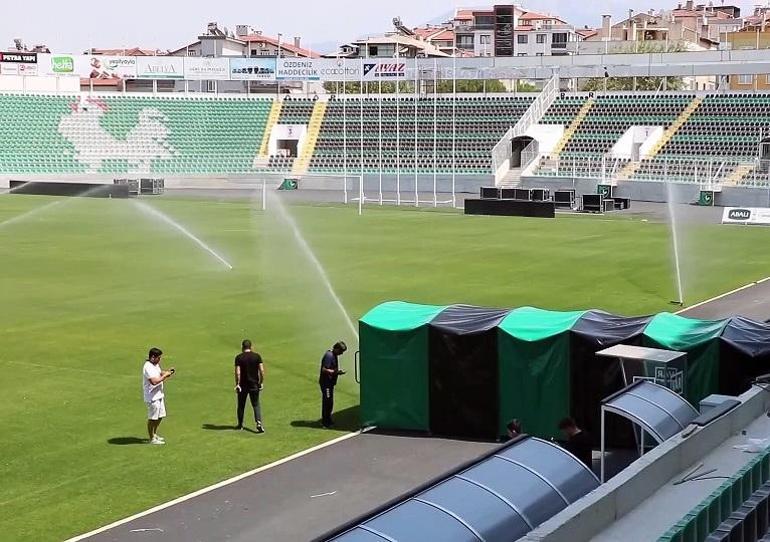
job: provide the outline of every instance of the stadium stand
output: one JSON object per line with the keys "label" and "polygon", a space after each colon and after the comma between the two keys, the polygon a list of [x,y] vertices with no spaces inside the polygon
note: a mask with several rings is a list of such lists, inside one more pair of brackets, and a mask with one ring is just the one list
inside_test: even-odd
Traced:
{"label": "stadium stand", "polygon": [[[453,163],[453,99],[444,97],[422,97],[417,102],[411,96],[398,99],[394,97],[385,98],[382,103],[382,164],[384,173],[395,173],[399,168],[402,173],[414,173],[416,167],[418,173],[432,173],[434,169],[434,151],[436,156],[436,169],[441,173],[451,172]],[[457,120],[456,129],[456,167],[458,173],[473,174],[489,174],[491,166],[490,150],[526,110],[533,99],[529,97],[491,96],[487,97],[460,97],[456,103]],[[361,116],[362,102],[356,98],[330,100],[309,171],[313,173],[340,173],[345,167],[345,153],[348,169],[359,171],[361,167]],[[365,97],[363,104],[364,169],[366,173],[379,172],[380,158],[379,100]],[[434,107],[436,112],[436,131],[438,135],[434,144]],[[417,144],[415,157],[415,126],[417,131]],[[415,124],[415,106],[418,110]],[[347,150],[343,143],[347,138]]]}
{"label": "stadium stand", "polygon": [[[563,124],[569,126],[562,141],[558,144],[553,155],[543,156],[534,174],[545,176],[569,176],[600,177],[604,157],[610,152],[617,141],[633,126],[661,126],[667,129],[671,126],[693,100],[693,95],[682,94],[636,95],[611,95],[599,96],[595,100],[586,97],[578,98],[571,97],[559,98],[551,107],[542,120],[542,124]],[[620,163],[621,167],[628,163],[630,159]],[[572,121],[580,119],[578,123]]]}
{"label": "stadium stand", "polygon": [[[610,175],[620,180],[669,180],[677,182],[698,182],[716,178],[729,185],[753,186],[767,183],[757,177],[768,175],[768,163],[759,160],[760,143],[770,136],[770,96],[763,94],[717,94],[700,97],[679,93],[667,95],[619,95],[598,97],[593,107],[585,108],[591,99],[583,97],[564,97],[557,100],[540,122],[547,124],[561,124],[568,127],[563,138],[549,155],[541,157],[534,174],[538,176],[571,176],[595,178]],[[610,150],[631,126],[658,126],[664,130],[661,138],[648,154],[635,161],[628,157],[610,156]],[[585,118],[580,119],[580,112],[586,112]]]}
{"label": "stadium stand", "polygon": [[238,174],[253,171],[253,161],[263,137],[271,101],[265,100],[174,98],[123,95],[94,98],[75,96],[0,94],[0,108],[11,113],[5,116],[0,131],[6,144],[4,152],[0,154],[0,172],[21,174],[122,173],[133,171],[171,175],[218,174]]}
{"label": "stadium stand", "polygon": [[[150,173],[164,175],[238,175],[268,172],[303,174],[337,174],[360,171],[362,138],[364,173],[451,173],[488,176],[491,172],[491,150],[532,103],[532,97],[507,95],[440,97],[389,96],[384,98],[350,96],[330,99],[185,96],[164,96],[132,94],[99,96],[7,93],[0,94],[0,107],[9,113],[0,129],[6,145],[0,159],[0,174],[103,174]],[[541,176],[604,178],[609,175],[619,180],[669,180],[694,183],[717,175],[726,185],[765,186],[770,172],[767,161],[760,161],[760,143],[770,140],[770,94],[714,94],[698,97],[691,93],[619,93],[596,96],[565,95],[555,100],[539,124],[564,126],[564,133],[549,153],[537,161],[531,174]],[[662,131],[659,140],[638,161],[613,152],[613,146],[633,127],[652,127]],[[307,134],[296,156],[269,155],[270,134],[275,125],[307,125]]]}

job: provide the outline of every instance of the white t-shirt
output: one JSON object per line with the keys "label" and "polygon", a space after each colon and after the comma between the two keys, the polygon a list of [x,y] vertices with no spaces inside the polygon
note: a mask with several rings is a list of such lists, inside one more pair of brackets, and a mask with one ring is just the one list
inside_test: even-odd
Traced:
{"label": "white t-shirt", "polygon": [[160,378],[162,371],[159,364],[156,365],[147,360],[143,367],[143,390],[144,402],[148,403],[164,398],[164,386],[163,382],[156,385],[151,384],[149,380],[151,378]]}

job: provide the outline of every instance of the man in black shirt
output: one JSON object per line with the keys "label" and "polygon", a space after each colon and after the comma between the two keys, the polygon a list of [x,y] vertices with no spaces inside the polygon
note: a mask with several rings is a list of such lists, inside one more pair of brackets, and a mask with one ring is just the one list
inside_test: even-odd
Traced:
{"label": "man in black shirt", "polygon": [[563,419],[559,424],[559,428],[567,439],[563,444],[563,447],[592,470],[593,466],[592,457],[592,443],[589,435],[578,427],[574,419],[569,417]]}
{"label": "man in black shirt", "polygon": [[332,349],[327,351],[322,358],[320,370],[319,383],[322,394],[322,418],[321,423],[326,428],[330,428],[333,424],[332,417],[334,389],[339,375],[343,375],[346,373],[339,369],[338,357],[344,353],[347,349],[346,343],[340,341],[335,344]]}
{"label": "man in black shirt", "polygon": [[259,397],[264,381],[264,368],[261,356],[257,353],[252,351],[252,342],[247,339],[242,342],[242,353],[235,357],[235,390],[237,394],[237,429],[242,429],[244,413],[247,397],[251,399],[256,425],[256,431],[264,434],[264,428],[262,424]]}

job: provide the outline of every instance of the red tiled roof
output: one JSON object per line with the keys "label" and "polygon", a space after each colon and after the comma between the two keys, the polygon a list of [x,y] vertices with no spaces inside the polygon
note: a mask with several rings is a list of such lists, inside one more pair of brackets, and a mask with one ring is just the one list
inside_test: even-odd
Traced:
{"label": "red tiled roof", "polygon": [[456,12],[455,16],[455,20],[472,20],[474,15],[473,14],[473,10],[463,9],[461,9]]}
{"label": "red tiled roof", "polygon": [[[314,51],[300,47],[300,48],[295,47],[292,42],[281,41],[280,44],[281,49],[301,56],[315,58],[319,58],[320,54]],[[278,47],[278,39],[263,35],[248,35],[246,36],[240,36],[236,39],[251,43],[266,43]]]}
{"label": "red tiled roof", "polygon": [[578,29],[580,30],[576,30],[576,33],[584,38],[587,38],[592,37],[598,34],[598,30],[594,29]]}
{"label": "red tiled roof", "polygon": [[123,80],[118,78],[100,79],[81,78],[81,86],[90,86],[91,84],[95,87],[117,87]]}
{"label": "red tiled roof", "polygon": [[437,35],[431,37],[431,41],[454,41],[454,31],[449,29],[445,29]]}
{"label": "red tiled roof", "polygon": [[96,55],[119,56],[153,56],[166,54],[163,52],[147,49],[142,49],[138,47],[131,48],[103,49],[92,48],[90,54]]}
{"label": "red tiled roof", "polygon": [[426,38],[443,30],[437,27],[418,27],[413,29],[415,35],[421,38]]}
{"label": "red tiled roof", "polygon": [[530,11],[531,12],[526,12],[522,14],[519,18],[521,20],[551,20],[565,22],[557,16]]}

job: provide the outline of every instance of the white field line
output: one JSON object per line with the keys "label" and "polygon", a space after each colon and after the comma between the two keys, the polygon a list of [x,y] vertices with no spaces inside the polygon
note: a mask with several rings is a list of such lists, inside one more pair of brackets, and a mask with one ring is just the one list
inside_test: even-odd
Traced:
{"label": "white field line", "polygon": [[758,281],[754,282],[748,284],[711,298],[680,310],[675,314],[681,314],[693,309],[697,308],[717,300],[721,299],[739,292],[753,287],[763,283],[770,280],[769,276]]}
{"label": "white field line", "polygon": [[103,532],[173,506],[179,504],[241,480],[302,457],[322,449],[339,443],[355,437],[374,428],[367,428],[358,432],[350,433],[276,461],[272,463],[252,470],[188,494],[125,518],[84,534],[66,540],[65,542],[76,542],[84,540]]}

